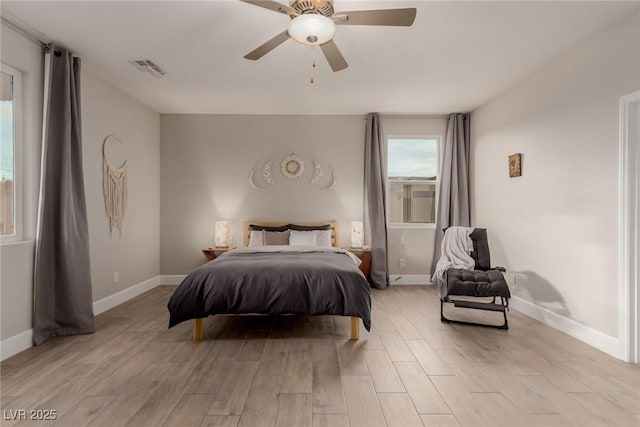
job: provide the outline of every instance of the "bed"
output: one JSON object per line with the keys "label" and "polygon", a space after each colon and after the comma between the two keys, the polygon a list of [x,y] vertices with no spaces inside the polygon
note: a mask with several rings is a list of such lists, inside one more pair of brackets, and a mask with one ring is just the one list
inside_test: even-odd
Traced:
{"label": "bed", "polygon": [[359,268],[360,260],[353,254],[338,247],[337,222],[309,223],[259,222],[252,221],[244,223],[244,247],[228,251],[190,273],[177,288],[168,303],[170,317],[169,328],[185,321],[192,320],[195,341],[203,340],[203,319],[209,315],[232,314],[258,314],[339,315],[351,317],[351,339],[359,339],[359,318],[366,330],[370,330],[371,321],[370,316],[371,299],[369,283]]}

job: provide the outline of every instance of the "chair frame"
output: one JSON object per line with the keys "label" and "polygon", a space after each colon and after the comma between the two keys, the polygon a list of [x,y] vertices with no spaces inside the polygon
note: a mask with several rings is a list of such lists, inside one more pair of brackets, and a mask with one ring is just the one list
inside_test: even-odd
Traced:
{"label": "chair frame", "polygon": [[[496,296],[494,296],[492,302],[485,303],[455,299],[448,298],[448,296],[440,299],[440,308],[441,322],[452,323],[475,326],[488,327],[499,329],[507,330],[509,329],[507,316],[508,306],[508,299],[501,296],[499,297],[501,301],[499,305],[496,302]],[[502,312],[504,317],[504,323],[501,325],[494,325],[482,323],[465,321],[450,319],[444,316],[444,303],[452,303],[455,307],[468,308],[490,311]]]}

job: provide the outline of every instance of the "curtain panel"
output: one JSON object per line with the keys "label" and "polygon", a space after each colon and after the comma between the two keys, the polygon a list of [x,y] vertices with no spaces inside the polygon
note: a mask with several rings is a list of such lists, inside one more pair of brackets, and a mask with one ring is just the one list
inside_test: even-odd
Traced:
{"label": "curtain panel", "polygon": [[442,151],[443,155],[441,165],[439,192],[439,198],[437,212],[434,256],[431,265],[432,276],[441,253],[441,244],[445,228],[452,226],[470,226],[469,174],[470,134],[470,114],[455,113],[449,116],[444,145]]}
{"label": "curtain panel", "polygon": [[81,60],[65,50],[50,45],[45,54],[45,92],[41,170],[41,179],[34,274],[34,344],[38,345],[53,336],[94,333],[94,321],[90,267],[88,226],[83,175],[82,155],[80,78]]}
{"label": "curtain panel", "polygon": [[364,188],[364,225],[365,243],[371,247],[372,257],[370,272],[370,280],[376,288],[385,289],[389,283],[387,251],[386,187],[387,171],[387,155],[382,127],[378,113],[368,113],[366,121],[365,143]]}

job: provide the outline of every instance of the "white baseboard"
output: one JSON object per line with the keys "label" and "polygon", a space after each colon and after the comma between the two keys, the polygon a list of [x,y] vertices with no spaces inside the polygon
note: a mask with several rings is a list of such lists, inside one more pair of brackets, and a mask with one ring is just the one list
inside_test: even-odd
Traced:
{"label": "white baseboard", "polygon": [[[95,315],[100,314],[125,302],[143,293],[156,287],[161,283],[160,276],[156,276],[145,281],[130,287],[93,303],[93,310]],[[30,329],[1,341],[0,344],[0,360],[4,360],[12,356],[33,346],[33,330]]]}
{"label": "white baseboard", "polygon": [[94,302],[93,307],[94,314],[97,315],[117,306],[135,297],[156,287],[160,284],[160,276],[156,276],[104,298]]}
{"label": "white baseboard", "polygon": [[25,331],[4,340],[0,341],[0,360],[4,360],[16,354],[33,346],[33,328]]}
{"label": "white baseboard", "polygon": [[186,275],[163,275],[158,277],[160,277],[160,284],[163,285],[178,285],[185,279]]}
{"label": "white baseboard", "polygon": [[585,343],[618,359],[624,359],[620,347],[620,340],[590,327],[541,307],[535,304],[518,297],[512,297],[510,301],[510,307],[515,310],[520,312]]}
{"label": "white baseboard", "polygon": [[389,281],[390,285],[427,285],[431,284],[430,281],[430,276],[426,275],[389,275]]}

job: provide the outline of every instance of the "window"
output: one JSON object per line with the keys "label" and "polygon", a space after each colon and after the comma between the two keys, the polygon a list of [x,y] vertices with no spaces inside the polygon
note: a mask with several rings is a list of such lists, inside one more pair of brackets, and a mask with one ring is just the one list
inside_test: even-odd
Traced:
{"label": "window", "polygon": [[439,139],[434,137],[414,138],[389,137],[387,141],[388,153],[387,211],[388,221],[391,226],[435,224],[435,220],[438,183],[438,153]]}
{"label": "window", "polygon": [[17,123],[19,113],[20,73],[4,64],[0,64],[0,237],[1,241],[13,241],[21,238],[21,199],[19,167],[19,127]]}

